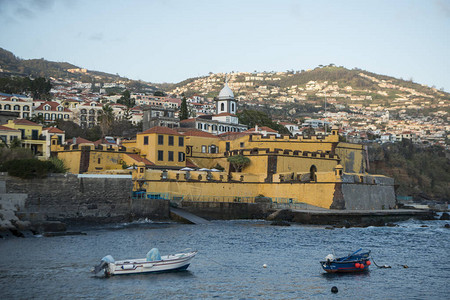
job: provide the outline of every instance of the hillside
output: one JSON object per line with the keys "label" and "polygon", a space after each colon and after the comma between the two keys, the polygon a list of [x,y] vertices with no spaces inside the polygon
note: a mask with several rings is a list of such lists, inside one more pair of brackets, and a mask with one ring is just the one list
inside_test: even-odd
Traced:
{"label": "hillside", "polygon": [[[328,104],[327,109],[332,112],[356,107],[385,107],[395,113],[407,113],[413,115],[421,114],[428,116],[440,111],[449,112],[450,94],[440,90],[413,82],[373,73],[355,68],[351,70],[333,65],[320,66],[312,70],[291,71],[283,72],[262,72],[256,73],[240,72],[228,74],[228,82],[235,95],[242,103],[259,106],[269,106],[273,109],[282,110],[284,114],[288,111],[292,111],[290,118],[295,119],[304,111],[311,113],[318,112],[323,109],[325,100]],[[167,92],[179,95],[183,93],[188,96],[198,94],[207,97],[215,97],[223,86],[226,74],[212,74],[208,76],[188,79],[180,83],[165,87]]]}
{"label": "hillside", "polygon": [[99,82],[103,83],[108,82],[119,82],[124,83],[137,90],[148,91],[152,91],[157,89],[154,85],[146,82],[138,81],[99,71],[87,70],[66,62],[58,62],[48,61],[42,58],[25,60],[17,57],[11,52],[4,49],[0,48],[0,77],[11,76],[11,75],[22,76],[40,77],[51,78],[49,77],[74,80],[85,82]]}

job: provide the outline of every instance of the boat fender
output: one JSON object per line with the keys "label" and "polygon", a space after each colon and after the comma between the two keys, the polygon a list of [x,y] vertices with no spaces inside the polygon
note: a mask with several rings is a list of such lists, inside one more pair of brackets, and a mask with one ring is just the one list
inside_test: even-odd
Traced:
{"label": "boat fender", "polygon": [[146,268],[151,268],[155,265],[151,264],[143,264],[143,267]]}
{"label": "boat fender", "polygon": [[135,269],[135,266],[133,265],[122,265],[121,269],[122,268],[124,270],[128,270]]}

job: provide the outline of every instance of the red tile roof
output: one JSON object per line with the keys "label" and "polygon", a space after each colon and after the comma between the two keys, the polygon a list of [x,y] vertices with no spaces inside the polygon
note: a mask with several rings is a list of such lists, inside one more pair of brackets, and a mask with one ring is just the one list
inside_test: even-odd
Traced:
{"label": "red tile roof", "polygon": [[47,127],[49,128],[45,128],[42,130],[46,130],[50,133],[65,133],[65,132],[55,127]]}
{"label": "red tile roof", "polygon": [[188,158],[187,160],[186,158],[186,167],[192,168],[196,168],[199,167]]}
{"label": "red tile roof", "polygon": [[9,131],[13,131],[20,132],[20,130],[15,129],[0,125],[0,130]]}
{"label": "red tile roof", "polygon": [[56,111],[58,112],[57,108],[60,106],[64,108],[63,109],[62,111],[66,112],[70,112],[72,111],[66,108],[62,105],[57,102],[51,101],[46,101],[42,103],[34,110],[38,110],[45,111],[45,106],[48,105],[50,106],[50,110],[48,111]]}
{"label": "red tile roof", "polygon": [[210,133],[199,130],[193,129],[191,129],[183,133],[185,134],[183,135],[190,136],[207,137],[217,138],[217,136]]}
{"label": "red tile roof", "polygon": [[142,162],[147,166],[151,166],[155,165],[154,163],[150,161],[145,158],[142,157],[138,154],[125,154],[129,157],[134,160],[138,162]]}
{"label": "red tile roof", "polygon": [[178,132],[173,129],[166,127],[159,126],[155,126],[143,132],[139,133],[140,134],[153,134],[151,133],[162,134],[179,135],[180,135]]}
{"label": "red tile roof", "polygon": [[180,123],[187,123],[194,122],[197,120],[195,118],[191,118],[189,119],[181,120]]}
{"label": "red tile roof", "polygon": [[279,132],[277,131],[265,126],[260,126],[262,127],[258,127],[258,131],[255,130],[255,128],[252,128],[244,132],[259,132],[263,131],[277,133]]}
{"label": "red tile roof", "polygon": [[17,120],[13,120],[14,125],[15,124],[23,125],[38,126],[42,126],[38,124],[28,120],[24,119],[15,119]]}
{"label": "red tile roof", "polygon": [[[80,137],[76,137],[76,144],[87,143],[93,143],[93,142],[86,139]],[[73,144],[73,137],[72,139],[66,140],[67,144]]]}

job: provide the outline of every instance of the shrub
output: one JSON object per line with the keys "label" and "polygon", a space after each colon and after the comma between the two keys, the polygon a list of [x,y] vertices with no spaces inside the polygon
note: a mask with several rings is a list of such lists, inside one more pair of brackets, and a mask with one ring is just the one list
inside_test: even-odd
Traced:
{"label": "shrub", "polygon": [[45,161],[43,161],[36,159],[18,159],[16,160],[10,160],[3,163],[0,167],[0,171],[6,171],[9,175],[17,177],[24,179],[41,178],[45,178],[49,173],[59,173],[64,172],[68,169],[64,166],[63,162],[57,159]]}

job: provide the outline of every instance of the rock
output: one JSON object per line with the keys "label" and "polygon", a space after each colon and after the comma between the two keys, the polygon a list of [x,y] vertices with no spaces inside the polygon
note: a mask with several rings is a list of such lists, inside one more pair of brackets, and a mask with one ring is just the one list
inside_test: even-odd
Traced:
{"label": "rock", "polygon": [[335,228],[332,226],[326,226],[325,229],[332,230]]}
{"label": "rock", "polygon": [[439,219],[440,220],[450,220],[450,215],[446,212],[444,212]]}
{"label": "rock", "polygon": [[389,227],[397,227],[398,225],[394,223],[386,223],[386,226]]}
{"label": "rock", "polygon": [[426,225],[421,225],[420,227],[421,227],[425,228],[430,226]]}
{"label": "rock", "polygon": [[44,235],[42,236],[49,237],[65,236],[76,235],[86,235],[86,233],[82,232],[46,232],[42,234]]}
{"label": "rock", "polygon": [[449,225],[448,223],[444,225],[444,228],[450,228],[450,223]]}
{"label": "rock", "polygon": [[67,228],[66,224],[58,221],[44,221],[46,222],[41,222],[34,224],[33,229],[34,231],[41,232],[63,232],[67,230]]}

